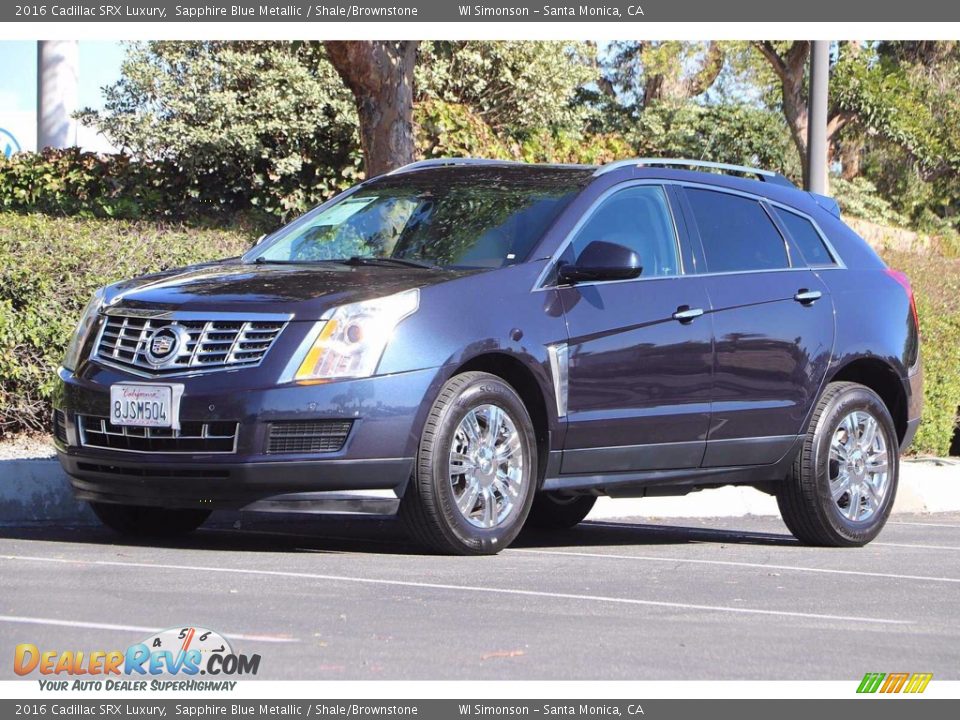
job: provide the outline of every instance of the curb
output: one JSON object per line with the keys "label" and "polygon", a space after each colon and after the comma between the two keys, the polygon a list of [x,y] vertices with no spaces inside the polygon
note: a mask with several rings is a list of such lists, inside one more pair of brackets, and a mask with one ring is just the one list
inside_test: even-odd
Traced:
{"label": "curb", "polygon": [[[66,477],[58,461],[44,458],[0,460],[0,527],[40,523],[60,523],[74,525],[96,524],[96,518],[85,504],[75,500]],[[635,499],[616,499],[601,497],[588,518],[595,519],[637,517],[660,518],[683,517],[737,517],[749,515],[780,515],[775,499],[750,487],[723,487],[694,493],[679,497],[658,497]],[[927,513],[960,512],[960,460],[905,460],[901,465],[900,485],[893,513]]]}
{"label": "curb", "polygon": [[54,459],[13,459],[0,461],[0,526],[49,522],[73,524],[92,524],[96,522],[95,516],[86,504],[75,500],[67,478],[58,461]]}

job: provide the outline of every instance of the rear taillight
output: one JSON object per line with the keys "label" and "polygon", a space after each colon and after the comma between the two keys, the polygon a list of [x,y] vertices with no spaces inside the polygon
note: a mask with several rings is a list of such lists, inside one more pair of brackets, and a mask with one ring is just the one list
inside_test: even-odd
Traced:
{"label": "rear taillight", "polygon": [[888,268],[885,272],[902,286],[906,292],[909,299],[913,317],[918,336],[920,333],[920,327],[915,297],[909,278],[905,273]]}

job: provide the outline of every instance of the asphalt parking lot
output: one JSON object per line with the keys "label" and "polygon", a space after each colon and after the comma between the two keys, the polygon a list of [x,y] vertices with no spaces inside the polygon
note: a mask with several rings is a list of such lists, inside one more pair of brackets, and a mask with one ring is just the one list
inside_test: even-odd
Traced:
{"label": "asphalt parking lot", "polygon": [[160,546],[125,543],[100,528],[0,528],[0,679],[11,679],[13,646],[23,641],[55,649],[122,649],[154,630],[183,625],[207,626],[232,639],[235,651],[262,654],[261,679],[860,679],[866,671],[924,671],[940,679],[960,679],[960,514],[896,515],[876,542],[863,549],[830,550],[799,547],[777,517],[588,521],[572,531],[528,535],[497,557],[457,558],[420,555],[390,519],[245,517],[239,530],[227,516],[185,540]]}

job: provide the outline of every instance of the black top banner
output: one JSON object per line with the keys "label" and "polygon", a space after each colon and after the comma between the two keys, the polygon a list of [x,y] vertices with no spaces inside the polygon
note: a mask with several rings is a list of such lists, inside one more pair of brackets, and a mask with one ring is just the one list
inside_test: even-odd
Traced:
{"label": "black top banner", "polygon": [[472,2],[468,0],[345,0],[341,2],[298,0],[267,2],[252,0],[136,0],[111,5],[98,0],[79,0],[55,2],[41,0],[33,3],[3,3],[0,7],[0,22],[313,22],[317,23],[380,22],[619,22],[626,23],[699,21],[704,22],[916,22],[923,21],[948,22],[960,20],[960,3],[946,3],[941,0],[912,0],[908,3],[891,0],[874,0],[870,3],[840,2],[836,0],[807,0],[795,3],[772,3],[768,0],[657,0],[630,2],[588,0],[584,2],[542,2],[526,0]]}

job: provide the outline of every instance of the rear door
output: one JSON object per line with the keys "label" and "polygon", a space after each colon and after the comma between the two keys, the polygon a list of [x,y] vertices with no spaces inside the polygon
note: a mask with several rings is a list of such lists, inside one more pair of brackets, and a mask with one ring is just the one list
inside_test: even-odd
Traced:
{"label": "rear door", "polygon": [[704,452],[711,398],[712,336],[703,279],[695,275],[686,275],[668,190],[660,184],[631,184],[615,187],[588,212],[561,257],[561,262],[573,262],[591,241],[613,242],[628,246],[638,254],[644,270],[636,280],[584,283],[558,289],[570,334],[565,356],[567,367],[567,430],[561,473],[571,475],[698,467]]}
{"label": "rear door", "polygon": [[688,186],[683,189],[694,237],[699,237],[703,263],[698,263],[711,305],[716,347],[711,419],[703,465],[707,467],[769,464],[780,460],[793,445],[818,394],[831,356],[834,337],[833,305],[827,288],[797,249],[772,205],[757,198],[719,190]]}

